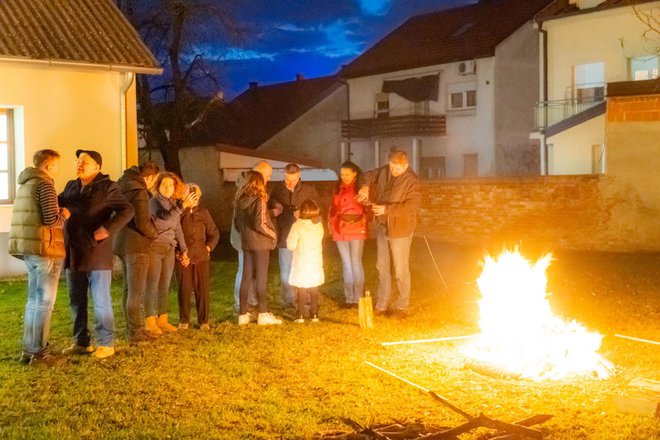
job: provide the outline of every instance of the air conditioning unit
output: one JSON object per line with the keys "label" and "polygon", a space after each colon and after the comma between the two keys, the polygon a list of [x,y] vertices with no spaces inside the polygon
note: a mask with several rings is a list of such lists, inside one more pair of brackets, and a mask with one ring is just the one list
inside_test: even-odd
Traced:
{"label": "air conditioning unit", "polygon": [[459,63],[457,69],[457,73],[460,75],[470,75],[475,73],[476,69],[476,65],[475,61],[465,61]]}

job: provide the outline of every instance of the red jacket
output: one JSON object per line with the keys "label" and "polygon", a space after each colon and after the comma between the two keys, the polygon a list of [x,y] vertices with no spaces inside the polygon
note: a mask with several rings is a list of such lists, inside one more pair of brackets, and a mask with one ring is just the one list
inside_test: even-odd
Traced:
{"label": "red jacket", "polygon": [[334,194],[331,208],[329,214],[329,226],[333,236],[333,240],[338,241],[362,240],[366,239],[367,231],[366,225],[365,206],[357,201],[355,197],[357,193],[355,182],[347,185],[342,182],[337,190]]}

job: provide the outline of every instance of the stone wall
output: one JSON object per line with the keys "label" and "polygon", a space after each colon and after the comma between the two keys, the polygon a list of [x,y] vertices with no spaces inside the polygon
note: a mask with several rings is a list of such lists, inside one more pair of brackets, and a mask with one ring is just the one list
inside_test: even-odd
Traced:
{"label": "stone wall", "polygon": [[424,206],[421,212],[418,233],[440,241],[464,245],[490,246],[517,245],[554,249],[590,251],[649,251],[660,250],[660,240],[655,216],[649,214],[649,208],[643,205],[634,191],[622,186],[614,179],[603,176],[547,176],[523,178],[500,178],[456,181],[424,182]]}

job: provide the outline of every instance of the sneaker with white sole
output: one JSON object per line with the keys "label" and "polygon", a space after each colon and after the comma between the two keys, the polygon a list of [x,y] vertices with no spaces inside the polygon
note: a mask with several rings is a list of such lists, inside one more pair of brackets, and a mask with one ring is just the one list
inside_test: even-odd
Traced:
{"label": "sneaker with white sole", "polygon": [[317,315],[315,314],[313,314],[311,318],[311,322],[316,323],[320,322],[319,321],[319,319]]}
{"label": "sneaker with white sole", "polygon": [[94,347],[90,345],[91,346],[81,346],[74,343],[70,346],[62,350],[62,355],[88,355],[94,353]]}
{"label": "sneaker with white sole", "polygon": [[178,328],[180,330],[187,330],[189,327],[189,323],[179,323]]}
{"label": "sneaker with white sole", "polygon": [[202,331],[209,331],[210,329],[210,325],[207,323],[201,323],[199,329]]}
{"label": "sneaker with white sole", "polygon": [[238,325],[241,326],[249,324],[251,318],[250,313],[246,313],[244,314],[240,314],[238,317]]}
{"label": "sneaker with white sole", "polygon": [[96,359],[102,359],[106,358],[115,354],[115,350],[114,347],[108,346],[98,346],[94,352],[93,351],[92,357]]}
{"label": "sneaker with white sole", "polygon": [[268,312],[266,313],[259,313],[257,321],[258,325],[278,325],[282,324],[282,320],[275,317],[272,313]]}
{"label": "sneaker with white sole", "polygon": [[296,323],[299,323],[300,324],[305,322],[304,318],[305,317],[301,316],[297,319],[293,321]]}

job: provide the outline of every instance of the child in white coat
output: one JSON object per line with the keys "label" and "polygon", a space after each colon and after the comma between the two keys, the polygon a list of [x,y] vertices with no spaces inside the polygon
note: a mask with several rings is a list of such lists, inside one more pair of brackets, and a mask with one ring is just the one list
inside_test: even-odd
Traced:
{"label": "child in white coat", "polygon": [[322,245],[324,230],[321,220],[320,209],[317,203],[309,199],[300,204],[299,217],[293,225],[287,237],[287,248],[293,252],[292,264],[288,284],[297,287],[297,302],[298,318],[295,323],[304,323],[304,307],[309,294],[310,302],[310,316],[312,322],[318,322],[318,302],[319,292],[318,288],[324,281]]}

